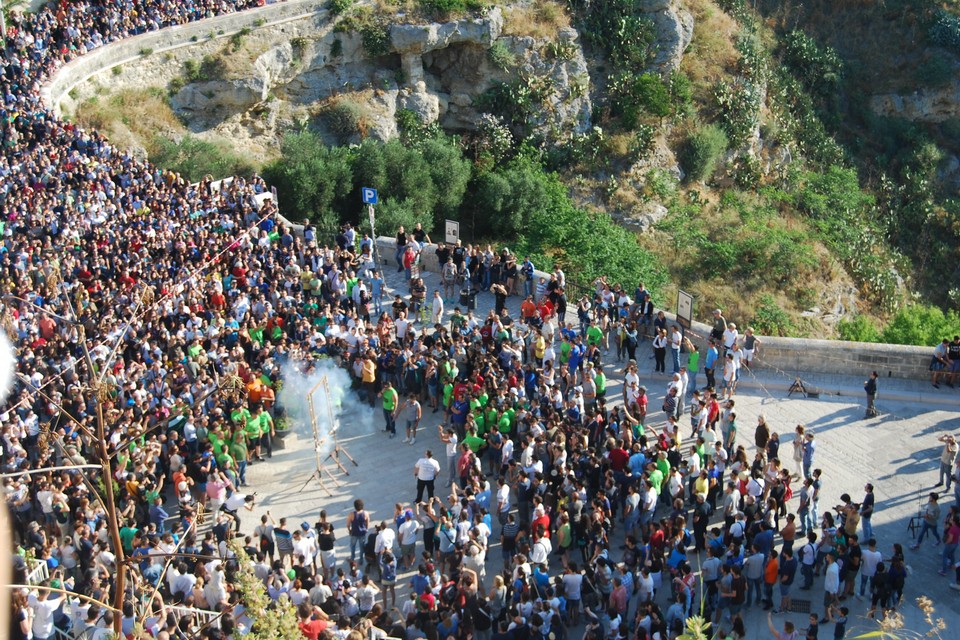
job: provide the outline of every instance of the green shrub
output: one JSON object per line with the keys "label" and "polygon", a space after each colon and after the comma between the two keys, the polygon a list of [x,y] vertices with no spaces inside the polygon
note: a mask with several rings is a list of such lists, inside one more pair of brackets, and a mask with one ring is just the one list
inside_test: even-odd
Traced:
{"label": "green shrub", "polygon": [[254,20],[253,25],[255,28],[259,28],[264,26],[267,22],[266,18],[261,17]]}
{"label": "green shrub", "polygon": [[330,55],[331,58],[339,58],[342,54],[342,42],[339,38],[335,38],[331,44]]}
{"label": "green shrub", "polygon": [[858,314],[849,319],[845,318],[841,319],[837,326],[837,328],[840,339],[847,341],[864,342],[878,342],[882,339],[880,332],[874,323],[868,317]]}
{"label": "green shrub", "polygon": [[351,140],[356,135],[364,136],[367,128],[367,113],[365,107],[360,103],[348,98],[340,98],[328,105],[321,113],[321,117],[328,130],[335,135],[342,144]]}
{"label": "green shrub", "polygon": [[148,47],[144,47],[139,50],[139,54],[144,57],[152,55],[154,51],[153,49]]}
{"label": "green shrub", "polygon": [[755,309],[755,314],[751,322],[756,332],[763,335],[778,336],[789,336],[795,332],[795,328],[791,321],[789,316],[770,294],[764,294],[760,299]]}
{"label": "green shrub", "polygon": [[714,98],[721,117],[721,122],[732,144],[738,148],[745,144],[759,123],[759,117],[763,94],[763,86],[744,77],[739,77],[730,82],[724,80],[718,81],[714,90]]}
{"label": "green shrub", "polygon": [[150,160],[156,165],[178,172],[191,182],[196,182],[208,174],[221,178],[236,175],[250,175],[254,169],[249,160],[234,152],[227,145],[219,145],[204,141],[191,135],[186,135],[178,141],[158,136],[153,142]]}
{"label": "green shrub", "polygon": [[379,21],[375,21],[363,25],[360,29],[363,47],[368,55],[375,58],[385,55],[390,52],[391,44],[388,25]]}
{"label": "green shrub", "polygon": [[941,8],[935,14],[931,25],[928,30],[928,38],[932,44],[946,48],[956,53],[960,53],[960,17],[946,10]]}
{"label": "green shrub", "polygon": [[417,0],[420,11],[429,18],[440,20],[448,19],[453,14],[479,10],[483,5],[482,0]]}
{"label": "green shrub", "polygon": [[785,36],[783,42],[783,60],[791,71],[812,94],[822,99],[832,97],[838,89],[842,78],[843,63],[838,53],[831,47],[818,45],[816,41],[801,31],[795,30]]}
{"label": "green shrub", "polygon": [[168,91],[170,96],[174,96],[180,92],[186,84],[186,80],[181,76],[173,77],[168,84]]}
{"label": "green shrub", "polygon": [[336,16],[345,14],[354,4],[354,0],[330,0],[328,7],[330,13]]}
{"label": "green shrub", "polygon": [[670,114],[672,109],[672,103],[669,88],[659,75],[652,73],[644,73],[640,75],[634,75],[627,72],[611,78],[608,85],[608,89],[611,96],[611,104],[614,115],[621,116],[624,126],[631,129],[637,126],[640,116],[646,114],[662,118]]}
{"label": "green shrub", "polygon": [[340,215],[335,206],[344,202],[353,190],[352,152],[347,148],[328,148],[317,135],[310,133],[285,136],[281,146],[282,157],[264,168],[264,178],[277,188],[279,198],[289,218],[299,220],[308,218],[317,224],[319,231],[332,237],[338,226]]}
{"label": "green shrub", "polygon": [[625,70],[635,70],[645,68],[655,53],[656,28],[651,21],[642,16],[643,11],[639,0],[570,0],[571,9],[580,17],[582,24],[582,33],[585,41],[603,52],[612,63]]}
{"label": "green shrub", "polygon": [[943,338],[951,338],[955,335],[960,335],[960,317],[957,312],[951,309],[946,314],[940,309],[931,305],[919,304],[913,304],[901,308],[882,331],[881,335],[882,341],[889,343],[932,347],[941,342]]}
{"label": "green shrub", "polygon": [[681,162],[687,177],[688,181],[700,181],[709,179],[715,170],[717,161],[726,150],[728,145],[727,136],[721,128],[715,125],[708,125],[693,131],[686,140],[681,153]]}
{"label": "green shrub", "polygon": [[493,43],[488,51],[488,57],[495,67],[504,71],[508,71],[516,66],[517,58],[515,54],[509,50],[507,46],[502,41],[498,40]]}

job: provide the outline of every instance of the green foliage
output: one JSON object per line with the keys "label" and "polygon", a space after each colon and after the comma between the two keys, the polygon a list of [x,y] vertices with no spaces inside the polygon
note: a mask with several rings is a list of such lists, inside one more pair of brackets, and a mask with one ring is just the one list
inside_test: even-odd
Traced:
{"label": "green foliage", "polygon": [[335,202],[345,199],[353,188],[352,152],[344,148],[328,148],[317,135],[310,132],[286,136],[281,146],[282,158],[265,167],[263,174],[266,180],[277,188],[280,200],[291,219],[310,219],[318,226],[318,230],[331,234],[337,229],[339,217],[334,208]]}
{"label": "green foliage", "polygon": [[881,340],[888,343],[923,346],[934,346],[938,344],[945,338],[951,338],[955,335],[960,335],[960,317],[955,310],[951,309],[946,314],[940,309],[934,306],[922,304],[912,304],[900,309],[883,330],[881,334]]}
{"label": "green foliage", "polygon": [[139,54],[144,57],[151,56],[154,51],[153,49],[148,47],[144,47],[139,50]]}
{"label": "green foliage", "polygon": [[637,155],[638,158],[644,158],[654,149],[655,138],[657,130],[655,126],[644,124],[638,124],[635,128],[634,142],[631,146],[631,152]]}
{"label": "green foliage", "polygon": [[175,95],[181,91],[186,84],[185,78],[181,76],[177,76],[172,78],[168,84],[168,92],[171,97]]}
{"label": "green foliage", "polygon": [[928,38],[932,44],[946,48],[956,53],[960,53],[960,17],[953,13],[945,9],[941,8],[935,14],[931,25],[928,30],[927,34]]}
{"label": "green foliage", "polygon": [[665,276],[655,256],[638,246],[635,235],[613,222],[606,213],[597,213],[580,210],[571,203],[566,188],[555,174],[547,173],[536,163],[521,157],[500,171],[512,187],[508,206],[502,210],[511,215],[519,214],[525,222],[511,248],[520,255],[529,254],[541,264],[560,263],[571,276],[582,281],[588,281],[603,274],[609,275],[612,281],[627,283],[643,281],[656,290],[665,282]]}
{"label": "green foliage", "polygon": [[367,126],[367,113],[364,105],[352,99],[341,97],[328,105],[321,111],[321,117],[328,130],[335,135],[341,143],[349,142],[356,136],[365,137]]}
{"label": "green foliage", "polygon": [[212,81],[223,79],[226,74],[226,62],[220,54],[207,54],[199,62],[192,59],[184,61],[184,77],[188,83]]}
{"label": "green foliage", "polygon": [[391,44],[388,25],[380,21],[372,21],[362,26],[359,31],[361,35],[363,47],[368,55],[375,58],[385,55],[390,52]]}
{"label": "green foliage", "polygon": [[733,17],[739,22],[743,23],[748,21],[751,17],[750,11],[747,4],[746,0],[717,0],[717,4],[724,12]]}
{"label": "green foliage", "polygon": [[[724,279],[748,290],[773,285],[781,292],[795,292],[806,286],[819,264],[811,248],[812,240],[807,229],[784,220],[772,202],[762,196],[743,192],[727,191],[723,194],[715,223],[704,224],[698,203],[671,202],[669,215],[658,227],[671,236],[680,266],[679,279],[693,278],[703,274],[722,274]],[[661,199],[670,203],[669,193]]]}
{"label": "green foliage", "polygon": [[354,5],[354,0],[330,0],[328,7],[330,13],[335,16],[345,14]]}
{"label": "green foliage", "polygon": [[153,142],[153,151],[150,155],[150,161],[159,166],[178,172],[190,182],[197,182],[208,174],[220,177],[239,175],[249,175],[255,169],[249,161],[224,145],[217,145],[200,139],[191,135],[186,135],[178,141],[159,136]]}
{"label": "green foliage", "polygon": [[248,611],[257,612],[252,617],[252,626],[245,638],[252,640],[298,640],[304,636],[299,629],[299,623],[296,611],[287,599],[273,600],[267,593],[263,581],[258,578],[254,569],[253,562],[244,549],[239,537],[230,543],[230,548],[234,552],[238,566],[233,582]]}
{"label": "green foliage", "polygon": [[659,75],[652,73],[644,73],[640,75],[625,72],[611,78],[608,84],[613,114],[621,117],[624,126],[633,129],[638,123],[641,115],[646,114],[662,118],[670,114],[672,110],[672,103],[669,88]]}
{"label": "green foliage", "polygon": [[481,115],[478,125],[478,134],[476,140],[477,155],[487,155],[495,163],[499,163],[508,157],[513,150],[514,140],[511,130],[502,119],[494,115],[485,113]]}
{"label": "green foliage", "polygon": [[500,117],[520,138],[525,136],[533,119],[539,112],[542,105],[552,89],[547,78],[520,78],[509,82],[504,82],[496,84],[475,99],[474,103],[478,109]]}
{"label": "green foliage", "polygon": [[793,140],[805,158],[818,168],[825,168],[846,162],[846,152],[828,132],[815,107],[813,100],[798,80],[786,70],[780,68],[774,75],[768,88],[772,98],[770,102],[776,114],[776,122],[785,138]]}
{"label": "green foliage", "polygon": [[850,274],[858,283],[865,295],[889,309],[896,307],[900,297],[900,278],[893,256],[887,247],[880,229],[874,197],[861,189],[855,170],[833,165],[824,172],[803,172],[797,175],[797,205],[808,215],[826,243],[843,263]]}
{"label": "green foliage", "polygon": [[880,342],[881,338],[881,333],[873,322],[868,317],[858,314],[849,319],[845,318],[841,319],[837,327],[840,339],[847,341],[864,342]]}
{"label": "green foliage", "polygon": [[757,304],[754,317],[751,322],[756,332],[764,335],[781,336],[789,336],[795,334],[795,328],[792,323],[789,316],[770,294],[763,294]]}
{"label": "green foliage", "polygon": [[342,54],[342,42],[340,38],[335,38],[331,44],[330,53],[330,58],[339,58]]}
{"label": "green foliage", "polygon": [[764,86],[744,77],[739,77],[731,81],[721,80],[716,83],[714,90],[714,98],[720,114],[722,125],[729,138],[731,144],[738,148],[745,144],[759,123],[759,116],[762,103]]}
{"label": "green foliage", "polygon": [[693,109],[692,86],[689,78],[686,74],[679,70],[675,70],[670,73],[667,82],[668,90],[673,111],[678,115],[684,116],[690,113]]}
{"label": "green foliage", "polygon": [[239,51],[243,44],[244,38],[252,32],[251,28],[245,27],[239,31],[231,35],[228,42],[230,48],[233,53]]}
{"label": "green foliage", "polygon": [[603,52],[612,63],[623,69],[643,69],[654,55],[654,44],[656,37],[656,28],[650,20],[640,17],[643,13],[642,2],[638,0],[570,0],[570,5],[580,18],[583,24],[582,33],[585,41]]}
{"label": "green foliage", "polygon": [[261,17],[254,20],[253,25],[256,29],[257,28],[264,26],[267,22],[266,18]]}
{"label": "green foliage", "polygon": [[572,60],[580,49],[575,43],[564,40],[551,40],[543,47],[543,54],[545,58],[554,60],[567,61]]}
{"label": "green foliage", "polygon": [[833,48],[826,46],[821,47],[815,40],[799,30],[793,30],[783,38],[783,60],[790,70],[811,94],[821,99],[833,98],[839,87],[842,79],[843,65],[841,58]]}
{"label": "green foliage", "polygon": [[694,130],[685,141],[681,155],[681,162],[688,180],[693,181],[708,180],[715,170],[717,162],[722,154],[726,151],[728,144],[727,136],[721,128],[716,125],[708,125]]}
{"label": "green foliage", "polygon": [[425,16],[438,20],[444,20],[448,18],[453,14],[462,13],[468,11],[477,11],[483,8],[484,3],[480,0],[416,0],[420,10]]}
{"label": "green foliage", "polygon": [[493,43],[488,51],[488,57],[495,67],[504,71],[508,71],[517,65],[517,57],[502,41],[498,40]]}

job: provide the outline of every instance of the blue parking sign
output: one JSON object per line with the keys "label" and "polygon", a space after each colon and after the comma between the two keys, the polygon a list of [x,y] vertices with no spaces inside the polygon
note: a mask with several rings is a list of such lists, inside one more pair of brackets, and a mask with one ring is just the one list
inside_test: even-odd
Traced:
{"label": "blue parking sign", "polygon": [[362,202],[365,204],[378,204],[378,194],[377,190],[372,188],[366,187],[361,187]]}

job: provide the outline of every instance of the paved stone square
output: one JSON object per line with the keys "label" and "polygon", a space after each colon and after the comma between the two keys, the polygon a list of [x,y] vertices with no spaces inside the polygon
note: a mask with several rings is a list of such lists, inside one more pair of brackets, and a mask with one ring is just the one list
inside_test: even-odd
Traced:
{"label": "paved stone square", "polygon": [[[917,514],[920,496],[926,497],[936,483],[940,446],[936,437],[949,431],[960,432],[960,405],[920,403],[902,400],[880,400],[881,417],[865,421],[863,396],[787,397],[783,376],[770,372],[746,377],[736,397],[741,441],[753,459],[753,428],[758,414],[764,413],[772,429],[781,433],[784,465],[792,469],[790,441],[796,424],[801,422],[816,433],[818,445],[814,466],[824,469],[821,512],[839,503],[839,495],[848,491],[856,502],[862,498],[864,482],[874,482],[878,506],[873,523],[880,550],[888,557],[893,543],[913,544],[906,524]],[[349,557],[345,520],[355,498],[362,498],[374,521],[392,519],[394,502],[409,503],[415,498],[414,464],[428,447],[444,465],[444,448],[437,434],[438,417],[427,408],[415,447],[402,444],[401,437],[391,440],[382,431],[384,421],[379,409],[372,410],[373,428],[356,426],[370,422],[353,414],[341,416],[340,443],[358,462],[356,467],[343,457],[349,476],[328,461],[323,467],[336,477],[336,482],[325,472],[322,480],[330,495],[313,479],[300,491],[316,466],[312,438],[305,426],[300,426],[302,436],[291,435],[270,462],[254,464],[248,471],[248,480],[259,495],[255,511],[244,518],[243,531],[249,534],[262,513],[269,509],[275,518],[287,516],[289,526],[316,522],[320,509],[325,509],[337,526],[339,562]],[[927,631],[913,599],[923,594],[931,598],[949,628],[945,638],[960,634],[960,593],[948,588],[950,578],[938,577],[942,547],[934,547],[931,539],[917,552],[907,551],[907,561],[914,571],[907,579],[903,610],[911,630]],[[650,390],[651,424],[657,426],[662,423],[657,411],[669,378],[653,374],[653,360],[648,360],[649,342],[638,353],[642,382]],[[744,614],[749,638],[769,638],[765,613],[755,607]],[[847,637],[876,628],[864,618],[869,603],[849,600],[853,620]],[[809,594],[815,611],[822,611],[822,576]],[[885,379],[883,386],[891,397],[910,398],[910,393],[893,393],[901,383]],[[618,397],[621,368],[616,364],[608,397]],[[489,553],[488,576],[500,570],[499,552]],[[481,315],[492,305],[492,297],[483,293],[478,299]],[[806,627],[806,614],[783,614],[793,620],[801,630]],[[623,533],[616,531],[611,548],[616,560]],[[510,298],[510,309],[516,313],[520,299]],[[427,273],[428,291],[435,283],[436,275]],[[821,630],[821,637],[832,637],[832,626]],[[658,601],[665,610],[667,595],[660,592]],[[944,512],[954,502],[951,498],[941,501]],[[446,483],[445,475],[437,479],[438,489]],[[388,280],[394,284],[396,274],[387,272]],[[796,511],[796,497],[789,510]],[[910,390],[912,382],[900,385]]]}

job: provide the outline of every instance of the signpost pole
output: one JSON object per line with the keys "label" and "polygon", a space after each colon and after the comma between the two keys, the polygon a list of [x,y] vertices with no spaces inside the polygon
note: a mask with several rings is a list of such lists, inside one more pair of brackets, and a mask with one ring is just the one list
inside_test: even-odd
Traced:
{"label": "signpost pole", "polygon": [[380,270],[380,266],[379,253],[377,243],[377,237],[375,231],[375,210],[374,205],[378,204],[378,194],[377,190],[369,187],[361,187],[361,196],[362,202],[368,206],[368,213],[371,235],[374,265],[376,270]]}
{"label": "signpost pole", "polygon": [[381,267],[380,263],[378,246],[376,233],[375,232],[375,210],[373,204],[368,204],[368,213],[371,232],[371,237],[373,245],[373,257],[375,270],[379,271]]}

